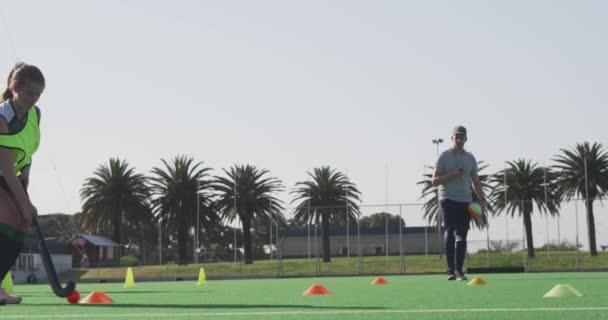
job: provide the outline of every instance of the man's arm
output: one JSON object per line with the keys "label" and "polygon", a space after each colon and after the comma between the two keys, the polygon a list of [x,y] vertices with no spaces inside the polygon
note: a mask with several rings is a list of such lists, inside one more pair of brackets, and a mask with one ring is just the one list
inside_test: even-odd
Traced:
{"label": "man's arm", "polygon": [[486,202],[484,193],[481,184],[479,177],[477,174],[473,174],[471,178],[473,187],[473,190],[478,197],[480,201],[480,203],[482,210],[482,215],[485,210]]}
{"label": "man's arm", "polygon": [[444,174],[443,172],[436,168],[433,175],[432,181],[432,185],[436,187],[437,186],[445,184],[449,182],[450,181],[463,176],[465,171],[461,168],[453,171],[447,174]]}

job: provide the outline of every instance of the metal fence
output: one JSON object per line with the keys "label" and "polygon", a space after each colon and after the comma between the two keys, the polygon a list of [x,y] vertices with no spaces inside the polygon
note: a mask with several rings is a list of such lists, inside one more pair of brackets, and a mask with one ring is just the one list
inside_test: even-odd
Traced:
{"label": "metal fence", "polygon": [[[296,224],[286,222],[293,218],[294,208],[286,209],[285,218],[258,222],[252,230],[253,264],[246,264],[244,260],[243,232],[239,224],[228,226],[220,242],[212,243],[202,240],[196,245],[196,235],[192,226],[188,248],[190,264],[186,265],[177,265],[175,243],[163,243],[163,236],[155,243],[148,243],[145,255],[140,254],[136,257],[138,265],[150,265],[149,273],[143,272],[139,277],[162,278],[194,277],[200,267],[204,267],[208,276],[229,277],[356,275],[373,274],[439,273],[446,270],[441,231],[423,221],[423,206],[419,204],[380,205],[365,205],[360,207],[361,214],[355,218],[337,217],[330,220],[328,242],[324,247],[322,222],[318,221]],[[559,216],[550,216],[538,211],[535,205],[531,220],[534,256],[530,256],[522,217],[516,212],[514,216],[499,212],[488,218],[488,227],[482,229],[472,228],[469,233],[466,267],[471,271],[495,272],[504,271],[549,271],[608,270],[608,237],[604,231],[608,226],[608,212],[601,201],[596,201],[594,207],[595,229],[598,257],[589,254],[588,219],[582,200],[562,203]],[[124,268],[117,259],[90,266],[98,269],[98,277],[104,277],[107,267]],[[336,212],[344,212],[344,208],[337,208]]]}

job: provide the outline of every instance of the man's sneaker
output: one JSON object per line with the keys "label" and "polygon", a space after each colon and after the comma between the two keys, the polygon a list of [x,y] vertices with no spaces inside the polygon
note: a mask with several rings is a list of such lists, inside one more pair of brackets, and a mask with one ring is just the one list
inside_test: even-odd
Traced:
{"label": "man's sneaker", "polygon": [[455,274],[451,272],[449,273],[448,274],[447,280],[456,280],[457,278]]}
{"label": "man's sneaker", "polygon": [[456,280],[461,281],[467,280],[468,279],[462,272],[458,271],[457,272],[456,270],[455,275]]}

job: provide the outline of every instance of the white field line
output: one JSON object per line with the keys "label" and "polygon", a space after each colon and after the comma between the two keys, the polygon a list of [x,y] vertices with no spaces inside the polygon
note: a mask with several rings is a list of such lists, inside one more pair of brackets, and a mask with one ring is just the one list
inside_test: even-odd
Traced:
{"label": "white field line", "polygon": [[115,313],[105,314],[57,314],[35,315],[0,315],[0,319],[43,319],[66,318],[79,318],[83,319],[100,318],[127,318],[178,317],[207,317],[240,316],[255,317],[305,315],[337,315],[360,314],[413,314],[436,313],[454,313],[505,312],[568,312],[591,311],[608,311],[608,306],[603,307],[548,307],[526,308],[483,308],[461,309],[403,309],[381,310],[336,310],[314,311],[300,311],[252,312],[207,312],[185,313],[130,313],[119,314]]}

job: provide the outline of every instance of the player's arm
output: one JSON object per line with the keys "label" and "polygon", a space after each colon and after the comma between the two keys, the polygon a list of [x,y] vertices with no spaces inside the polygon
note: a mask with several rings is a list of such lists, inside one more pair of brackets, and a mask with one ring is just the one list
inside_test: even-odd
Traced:
{"label": "player's arm", "polygon": [[482,215],[483,215],[486,209],[486,202],[484,193],[481,184],[480,179],[476,172],[471,176],[471,178],[473,190],[477,196],[480,202],[480,204],[482,211]]}
{"label": "player's arm", "polygon": [[445,184],[455,179],[463,176],[465,171],[461,168],[455,170],[449,173],[445,174],[439,169],[436,166],[433,176],[432,181],[432,185],[436,187],[437,186]]}
{"label": "player's arm", "polygon": [[[30,175],[31,161],[30,159],[30,164],[23,168],[19,177],[19,179],[23,187],[27,194],[27,190],[29,185],[30,178],[29,180]],[[38,117],[38,125],[40,125],[41,117],[41,113],[40,109],[36,106],[36,110]]]}
{"label": "player's arm", "polygon": [[473,190],[478,197],[481,202],[485,202],[485,198],[481,184],[479,177],[477,174],[473,174],[471,178],[472,182]]}
{"label": "player's arm", "polygon": [[485,207],[485,197],[479,176],[478,174],[478,170],[477,161],[473,155],[472,160],[472,166],[471,179],[473,190],[482,204],[482,208]]}
{"label": "player's arm", "polygon": [[[4,178],[7,184],[9,189],[15,200],[17,208],[20,212],[24,220],[22,225],[27,226],[31,225],[33,219],[36,214],[36,208],[31,203],[24,189],[16,175],[14,163],[12,159],[12,151],[6,148],[0,147],[0,168],[4,174]],[[8,131],[8,126],[6,122],[3,118],[0,118],[0,134],[2,133],[6,134]]]}
{"label": "player's arm", "polygon": [[29,177],[31,164],[22,169],[21,174],[19,177],[19,179],[22,185],[24,190],[27,192],[28,187],[29,183]]}

